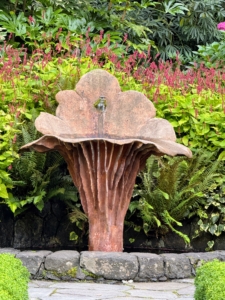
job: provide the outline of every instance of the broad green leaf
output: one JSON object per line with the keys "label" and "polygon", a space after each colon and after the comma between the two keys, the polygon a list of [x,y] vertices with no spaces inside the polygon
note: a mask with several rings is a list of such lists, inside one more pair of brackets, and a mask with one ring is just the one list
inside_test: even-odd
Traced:
{"label": "broad green leaf", "polygon": [[208,241],[207,244],[210,250],[211,248],[212,250],[212,248],[214,245],[214,241]]}
{"label": "broad green leaf", "polygon": [[183,138],[182,136],[182,143],[186,146],[188,146],[189,140],[188,136],[184,136]]}
{"label": "broad green leaf", "polygon": [[69,240],[76,241],[77,241],[79,237],[78,236],[73,230],[72,232],[70,232]]}
{"label": "broad green leaf", "polygon": [[211,220],[214,225],[218,220],[220,216],[220,214],[218,213],[212,213],[211,216]]}
{"label": "broad green leaf", "polygon": [[220,160],[225,160],[225,150],[223,150],[220,154],[218,158]]}
{"label": "broad green leaf", "polygon": [[217,225],[215,224],[214,224],[209,227],[209,231],[213,236],[217,230]]}
{"label": "broad green leaf", "polygon": [[5,185],[6,184],[0,183],[0,198],[8,198],[8,194],[7,189]]}

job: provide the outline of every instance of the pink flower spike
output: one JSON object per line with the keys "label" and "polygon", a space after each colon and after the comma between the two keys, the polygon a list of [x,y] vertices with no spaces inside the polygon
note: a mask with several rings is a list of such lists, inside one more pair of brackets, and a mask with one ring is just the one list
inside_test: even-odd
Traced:
{"label": "pink flower spike", "polygon": [[28,17],[28,22],[31,23],[35,23],[35,19],[31,16]]}
{"label": "pink flower spike", "polygon": [[222,22],[218,24],[217,27],[218,30],[225,30],[225,22]]}

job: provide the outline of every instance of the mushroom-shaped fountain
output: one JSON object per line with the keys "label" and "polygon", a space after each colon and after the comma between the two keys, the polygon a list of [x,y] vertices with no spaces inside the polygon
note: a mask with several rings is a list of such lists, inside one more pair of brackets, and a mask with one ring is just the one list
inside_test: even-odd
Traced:
{"label": "mushroom-shaped fountain", "polygon": [[39,152],[55,150],[61,153],[67,163],[69,171],[75,185],[78,189],[82,205],[89,221],[89,251],[123,251],[123,231],[125,214],[128,208],[136,177],[139,172],[145,165],[146,160],[151,154],[160,155],[167,154],[171,156],[180,155],[191,157],[191,151],[186,147],[175,142],[176,138],[174,130],[168,121],[155,117],[156,112],[153,103],[141,93],[136,91],[121,92],[120,86],[116,78],[106,71],[98,69],[90,72],[83,76],[77,84],[75,90],[68,90],[60,91],[56,96],[59,105],[56,111],[56,116],[42,112],[35,122],[36,127],[44,136],[22,147],[21,150],[33,149]]}

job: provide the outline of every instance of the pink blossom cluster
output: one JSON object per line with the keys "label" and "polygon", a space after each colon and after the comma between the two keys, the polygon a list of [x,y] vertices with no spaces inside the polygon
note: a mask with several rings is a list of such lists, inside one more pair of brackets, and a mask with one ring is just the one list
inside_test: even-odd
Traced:
{"label": "pink blossom cluster", "polygon": [[225,30],[225,22],[222,22],[218,24],[217,27],[218,30]]}

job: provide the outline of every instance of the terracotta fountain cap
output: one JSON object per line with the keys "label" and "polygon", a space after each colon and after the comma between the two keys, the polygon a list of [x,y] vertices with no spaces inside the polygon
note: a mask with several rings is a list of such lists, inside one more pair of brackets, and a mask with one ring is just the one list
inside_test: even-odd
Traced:
{"label": "terracotta fountain cap", "polygon": [[120,145],[138,141],[144,144],[151,144],[155,148],[155,152],[159,154],[178,155],[192,156],[191,151],[186,147],[175,142],[176,138],[174,130],[170,123],[166,119],[155,118],[156,112],[154,105],[144,94],[133,90],[122,93],[118,80],[112,75],[106,71],[100,69],[96,69],[84,75],[77,84],[75,90],[64,90],[56,94],[56,99],[59,104],[55,116],[48,113],[42,112],[35,122],[36,128],[45,136],[22,147],[21,150],[32,148],[37,151],[44,152],[54,148],[53,144],[57,145],[59,141],[67,143],[79,143],[83,141],[94,140],[103,140]]}

